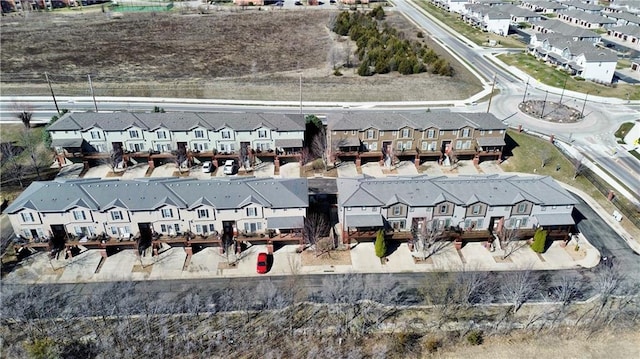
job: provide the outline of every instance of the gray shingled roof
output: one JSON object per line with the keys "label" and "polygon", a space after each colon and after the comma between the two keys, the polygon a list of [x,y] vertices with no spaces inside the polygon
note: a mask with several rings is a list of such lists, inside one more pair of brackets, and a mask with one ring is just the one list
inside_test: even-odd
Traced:
{"label": "gray shingled roof", "polygon": [[77,113],[67,113],[49,127],[49,130],[57,131],[70,130],[87,130],[94,127],[109,131],[122,131],[134,126],[151,131],[161,128],[166,128],[173,131],[187,131],[197,127],[201,127],[211,130],[217,130],[226,127],[242,131],[250,131],[262,127],[280,131],[305,131],[305,120],[303,115],[299,114],[215,113],[170,112],[164,113],[137,113],[123,112],[107,113],[79,112]]}
{"label": "gray shingled roof", "polygon": [[590,30],[581,27],[573,26],[559,20],[553,19],[547,20],[535,20],[531,22],[534,25],[541,26],[549,31],[562,34],[568,36],[582,38],[600,38],[600,35]]}
{"label": "gray shingled roof", "polygon": [[495,206],[503,206],[512,205],[524,200],[543,205],[572,205],[577,201],[550,177],[537,176],[483,175],[475,176],[443,177],[430,177],[424,176],[377,179],[367,178],[344,178],[338,179],[338,205],[349,207],[372,206],[380,206],[387,207],[398,202],[417,207],[434,206],[446,200],[462,206],[480,202]]}
{"label": "gray shingled roof", "polygon": [[564,9],[568,8],[566,6],[558,2],[552,1],[541,0],[539,1],[525,1],[525,3],[531,4],[538,7],[546,9],[552,9],[557,10]]}
{"label": "gray shingled roof", "polygon": [[610,28],[610,30],[618,31],[618,32],[629,35],[637,37],[640,37],[640,26],[632,25],[625,25],[623,26],[619,26]]}
{"label": "gray shingled roof", "polygon": [[330,130],[334,131],[363,130],[370,128],[374,128],[380,130],[397,130],[407,127],[419,130],[434,128],[445,130],[454,130],[469,126],[477,129],[494,130],[507,129],[506,125],[496,118],[493,114],[487,113],[465,113],[445,111],[431,111],[419,114],[413,113],[394,113],[366,112],[335,114],[328,115],[328,121]]}
{"label": "gray shingled roof", "polygon": [[596,4],[587,4],[582,2],[578,0],[572,0],[563,2],[567,7],[574,7],[578,9],[586,10],[591,11],[599,11],[603,10],[603,7]]}
{"label": "gray shingled roof", "polygon": [[597,14],[587,13],[581,10],[571,9],[573,10],[565,10],[560,12],[560,13],[569,17],[574,18],[580,19],[586,21],[590,23],[599,24],[613,24],[617,22],[616,20]]}
{"label": "gray shingled roof", "polygon": [[[621,12],[617,13],[605,13],[604,15],[611,18],[624,20],[634,24],[640,24],[640,18],[638,15],[627,12]],[[638,2],[637,5],[640,6],[640,2]]]}
{"label": "gray shingled roof", "polygon": [[239,208],[250,203],[256,203],[269,208],[299,208],[308,206],[308,188],[306,179],[269,179],[247,178],[219,179],[204,180],[169,178],[157,179],[144,178],[133,180],[121,180],[117,179],[107,180],[93,179],[57,180],[45,182],[34,182],[5,210],[9,213],[14,213],[26,207],[41,212],[56,212],[65,211],[80,203],[85,207],[95,210],[105,211],[116,206],[134,211],[143,210],[154,210],[166,204],[174,205],[179,208],[192,209],[201,204],[210,204],[219,209]]}

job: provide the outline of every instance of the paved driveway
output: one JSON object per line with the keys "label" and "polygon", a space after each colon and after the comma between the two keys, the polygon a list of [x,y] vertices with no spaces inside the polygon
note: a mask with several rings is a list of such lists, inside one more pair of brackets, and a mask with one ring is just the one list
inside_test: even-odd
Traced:
{"label": "paved driveway", "polygon": [[150,177],[173,177],[173,173],[178,170],[176,165],[172,163],[169,163],[156,167],[151,174]]}
{"label": "paved driveway", "polygon": [[141,178],[145,177],[145,175],[149,167],[149,165],[145,163],[146,164],[139,164],[128,168],[122,176],[121,178],[124,179],[130,179]]}
{"label": "paved driveway", "polygon": [[362,175],[363,174],[379,178],[381,177],[385,177],[385,176],[379,163],[373,162],[369,162],[361,166]]}
{"label": "paved driveway", "polygon": [[280,176],[283,178],[299,178],[300,176],[300,163],[298,162],[290,162],[280,166]]}
{"label": "paved driveway", "polygon": [[338,177],[343,178],[348,178],[357,177],[358,175],[356,167],[354,162],[342,162],[337,166]]}
{"label": "paved driveway", "polygon": [[402,161],[401,163],[397,165],[396,170],[398,175],[407,175],[411,176],[414,175],[418,175],[418,173],[417,168],[416,168],[414,163],[410,161]]}
{"label": "paved driveway", "polygon": [[103,164],[93,167],[89,168],[89,169],[82,178],[106,178],[107,174],[112,170],[109,164]]}
{"label": "paved driveway", "polygon": [[[256,177],[273,177],[275,172],[275,166],[273,162],[262,162],[262,163],[255,165],[253,171],[253,175]],[[281,172],[282,174],[282,169]]]}

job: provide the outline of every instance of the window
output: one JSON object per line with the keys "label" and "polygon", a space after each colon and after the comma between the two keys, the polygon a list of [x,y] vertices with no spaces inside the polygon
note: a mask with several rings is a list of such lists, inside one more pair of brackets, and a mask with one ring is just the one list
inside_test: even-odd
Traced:
{"label": "window", "polygon": [[173,216],[172,209],[168,208],[167,209],[163,209],[161,210],[162,216],[162,218],[172,218]]}
{"label": "window", "polygon": [[458,132],[458,130],[452,130],[452,135],[457,136]]}
{"label": "window", "polygon": [[461,141],[456,141],[456,145],[455,148],[458,149],[462,149],[463,145],[463,142]]}
{"label": "window", "polygon": [[377,142],[372,142],[371,144],[370,142],[369,149],[373,151],[376,150],[377,150]]}
{"label": "window", "polygon": [[466,128],[462,130],[462,137],[466,138],[469,137],[470,137],[470,129],[468,128]]}
{"label": "window", "polygon": [[115,221],[117,220],[121,220],[123,219],[122,212],[120,211],[112,211],[110,212],[111,216],[111,219]]}
{"label": "window", "polygon": [[443,204],[439,206],[439,213],[444,214],[448,212],[448,206],[447,204]]}
{"label": "window", "polygon": [[209,213],[208,209],[198,209],[197,214],[198,214],[198,218],[209,218]]}
{"label": "window", "polygon": [[253,208],[249,207],[250,208],[246,208],[246,213],[248,217],[253,217],[257,216],[257,208]]}
{"label": "window", "polygon": [[195,130],[194,132],[195,138],[204,138],[204,131],[202,130]]}
{"label": "window", "polygon": [[389,223],[395,231],[396,230],[400,230],[405,229],[406,225],[406,222],[403,220],[400,220],[396,221],[390,221]]}
{"label": "window", "polygon": [[265,130],[258,130],[258,138],[267,138],[267,131]]}
{"label": "window", "polygon": [[522,219],[520,225],[520,227],[525,227],[527,224],[528,220],[529,219],[525,217],[525,218]]}
{"label": "window", "polygon": [[481,136],[484,136],[485,134],[485,130],[481,130],[480,133]]}
{"label": "window", "polygon": [[480,214],[481,209],[481,205],[477,204],[472,207],[472,212],[475,216],[476,215]]}
{"label": "window", "polygon": [[481,219],[478,219],[477,222],[477,227],[475,228],[482,228],[483,226],[483,221],[485,220]]}
{"label": "window", "polygon": [[440,130],[439,133],[440,136],[444,135],[445,131],[444,130]]}
{"label": "window", "polygon": [[21,213],[21,217],[23,222],[34,222],[34,218],[32,213]]}
{"label": "window", "polygon": [[85,212],[80,210],[76,211],[73,211],[73,215],[75,220],[86,220]]}
{"label": "window", "polygon": [[429,129],[427,132],[427,138],[435,138],[436,134],[434,129]]}
{"label": "window", "polygon": [[91,131],[90,134],[92,139],[100,139],[101,137],[100,131]]}
{"label": "window", "polygon": [[519,203],[517,206],[516,212],[519,213],[525,213],[527,208],[527,204],[525,203]]}
{"label": "window", "polygon": [[397,136],[397,131],[392,131],[392,136],[395,137]]}
{"label": "window", "polygon": [[402,207],[399,205],[397,205],[393,207],[393,214],[394,216],[398,216],[402,214]]}
{"label": "window", "polygon": [[541,206],[541,211],[546,211],[546,206]]}
{"label": "window", "polygon": [[384,131],[379,131],[379,136],[384,136]]}
{"label": "window", "polygon": [[255,223],[245,223],[244,226],[246,232],[253,233],[262,229],[262,223],[258,222],[253,222]]}
{"label": "window", "polygon": [[167,137],[166,132],[164,131],[157,131],[157,138],[160,139],[166,139]]}
{"label": "window", "polygon": [[425,151],[429,150],[429,142],[423,141],[422,143],[422,147],[421,149]]}
{"label": "window", "polygon": [[231,138],[230,134],[231,135],[230,131],[222,131],[221,134],[223,139],[229,139]]}
{"label": "window", "polygon": [[350,211],[353,209],[350,207],[345,208],[348,210],[346,211]]}
{"label": "window", "polygon": [[408,150],[412,149],[413,145],[412,147],[412,141],[407,141],[404,146],[403,148],[406,150]]}
{"label": "window", "polygon": [[365,138],[369,139],[373,139],[375,138],[374,134],[375,136],[374,130],[370,129],[368,130],[367,131],[367,137]]}
{"label": "window", "polygon": [[403,138],[407,138],[410,137],[410,130],[408,129],[403,129],[402,132],[402,136]]}
{"label": "window", "polygon": [[488,130],[488,134],[492,134],[494,132],[492,130]]}
{"label": "window", "polygon": [[132,138],[139,138],[139,135],[137,130],[130,130],[129,132],[129,136]]}

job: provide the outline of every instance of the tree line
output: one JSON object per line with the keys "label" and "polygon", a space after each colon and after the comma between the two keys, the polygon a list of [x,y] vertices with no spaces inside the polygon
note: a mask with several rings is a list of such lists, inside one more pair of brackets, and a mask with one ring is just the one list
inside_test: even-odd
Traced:
{"label": "tree line", "polygon": [[[400,358],[415,357],[460,345],[482,345],[484,339],[518,330],[539,335],[590,335],[605,328],[628,330],[637,327],[640,317],[640,307],[637,296],[638,284],[626,279],[616,268],[603,266],[594,273],[591,282],[595,300],[578,303],[579,295],[585,288],[581,281],[567,277],[552,287],[546,286],[544,278],[526,270],[506,275],[478,272],[439,273],[417,288],[420,300],[412,303],[393,275],[336,274],[323,276],[320,286],[309,288],[304,277],[293,275],[278,285],[267,279],[259,281],[230,281],[211,291],[202,288],[158,294],[151,293],[133,282],[105,283],[91,290],[72,295],[53,286],[39,285],[14,287],[6,284],[2,287],[1,349],[5,357],[58,358],[199,358],[222,357],[310,358],[329,357],[352,358]],[[535,299],[539,304],[522,306]],[[498,301],[504,305],[486,305]]]}
{"label": "tree line", "polygon": [[360,62],[357,73],[361,76],[370,76],[376,74],[383,74],[396,71],[404,75],[428,72],[443,76],[453,76],[454,72],[448,61],[440,57],[434,50],[419,42],[406,39],[404,33],[398,31],[383,20],[385,16],[384,11],[380,5],[368,13],[343,11],[337,16],[332,30],[342,36],[348,36],[351,40],[356,42],[357,47],[356,54]]}

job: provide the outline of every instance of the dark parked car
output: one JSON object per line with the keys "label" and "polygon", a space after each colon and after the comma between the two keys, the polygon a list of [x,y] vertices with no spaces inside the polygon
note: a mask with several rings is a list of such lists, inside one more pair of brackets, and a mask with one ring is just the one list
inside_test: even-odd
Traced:
{"label": "dark parked car", "polygon": [[303,5],[301,1],[296,1],[295,4],[296,6],[300,6]]}
{"label": "dark parked car", "polygon": [[263,252],[258,254],[257,261],[257,273],[262,274],[263,274],[267,273],[268,269],[268,254]]}

